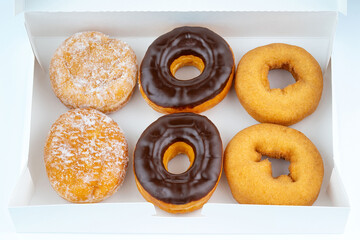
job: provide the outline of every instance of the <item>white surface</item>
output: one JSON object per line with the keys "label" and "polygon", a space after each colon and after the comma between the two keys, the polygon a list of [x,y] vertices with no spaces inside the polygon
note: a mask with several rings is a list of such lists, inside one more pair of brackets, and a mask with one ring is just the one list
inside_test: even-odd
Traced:
{"label": "white surface", "polygon": [[[53,13],[29,13],[25,15],[26,24],[37,59],[43,67],[45,72],[35,63],[34,84],[31,115],[29,169],[34,184],[34,192],[30,191],[33,187],[23,184],[32,180],[27,178],[21,179],[21,183],[14,193],[17,207],[10,209],[19,232],[126,232],[213,233],[223,233],[240,232],[245,233],[342,232],[348,211],[345,193],[341,188],[340,178],[333,177],[329,184],[330,176],[333,169],[331,74],[330,68],[326,69],[331,52],[336,14],[327,12],[316,13],[252,12],[185,12],[149,12]],[[132,154],[130,154],[130,166],[123,186],[111,197],[100,204],[82,205],[70,204],[58,196],[51,188],[43,164],[43,145],[51,125],[67,109],[54,95],[49,82],[48,69],[51,58],[57,47],[70,35],[77,32],[95,28],[127,42],[134,50],[140,62],[152,41],[159,35],[175,27],[189,24],[206,26],[217,32],[227,40],[234,52],[236,63],[248,51],[258,46],[276,42],[283,42],[300,46],[308,50],[318,61],[324,72],[324,88],[321,101],[315,113],[293,126],[308,136],[318,148],[324,160],[325,174],[319,197],[314,206],[308,207],[301,206],[297,207],[245,205],[237,204],[231,194],[224,174],[210,201],[200,210],[179,217],[166,213],[146,202],[137,190],[132,169]],[[220,104],[204,113],[218,128],[225,146],[238,131],[256,123],[241,106],[233,88]],[[130,153],[132,153],[139,136],[148,125],[161,115],[149,107],[136,89],[131,101],[122,109],[110,115],[123,129],[128,140]],[[272,83],[286,85],[288,79],[285,71],[271,72]],[[88,228],[96,219],[89,221],[90,216],[102,220],[97,228]],[[67,218],[77,219],[76,223],[68,223]],[[337,215],[337,218],[328,218],[327,215]],[[177,225],[187,225],[183,230]],[[261,218],[263,222],[252,224]],[[26,108],[31,108],[30,99]],[[122,212],[122,216],[117,216],[117,212]],[[218,228],[208,228],[216,224]],[[243,226],[238,228],[233,223]],[[92,213],[85,216],[84,212]],[[343,194],[342,198],[336,196]],[[136,221],[137,227],[133,228]],[[27,197],[24,193],[30,193]]]}
{"label": "white surface", "polygon": [[346,14],[346,0],[293,0],[289,1],[285,0],[274,0],[270,1],[266,0],[254,0],[250,1],[246,0],[224,0],[220,1],[208,0],[183,0],[180,2],[170,2],[167,0],[160,0],[142,1],[141,5],[137,1],[117,0],[119,1],[109,0],[102,0],[100,5],[97,0],[77,0],[75,5],[73,0],[64,0],[60,1],[56,0],[16,0],[16,13],[24,10],[29,11],[86,11],[113,11],[125,9],[131,11],[201,11],[207,10],[212,11],[260,11],[317,11],[341,11]]}
{"label": "white surface", "polygon": [[[1,32],[10,37],[1,37],[1,74],[0,103],[4,114],[1,119],[1,150],[4,154],[1,159],[2,165],[0,177],[1,190],[0,201],[0,231],[4,232],[0,239],[20,238],[25,239],[49,239],[50,236],[59,239],[69,238],[86,239],[119,239],[117,235],[55,235],[23,234],[17,235],[13,234],[13,228],[6,208],[9,195],[19,174],[21,156],[17,146],[22,143],[22,123],[21,119],[24,113],[19,111],[25,104],[26,97],[21,90],[29,83],[24,82],[30,67],[26,66],[31,55],[31,51],[28,47],[27,38],[23,26],[22,16],[12,17],[13,10],[11,2],[1,2]],[[334,95],[339,106],[336,110],[338,114],[338,137],[340,149],[339,156],[342,161],[337,163],[344,180],[352,205],[349,222],[345,234],[328,236],[320,235],[306,235],[307,238],[326,239],[353,239],[360,236],[360,230],[358,226],[360,221],[359,206],[360,201],[359,188],[356,178],[360,165],[354,150],[358,148],[360,128],[357,124],[360,119],[360,111],[357,105],[360,101],[360,97],[357,93],[360,89],[360,84],[356,72],[359,63],[356,57],[360,55],[359,40],[360,34],[358,28],[360,17],[355,15],[360,9],[360,4],[350,0],[347,17],[341,16],[335,42],[334,52],[335,60],[334,77],[339,80],[335,85]],[[232,236],[227,235],[221,239],[232,238],[263,239],[265,235],[257,236]],[[289,239],[287,235],[270,235],[268,239]],[[220,236],[196,236],[191,237],[198,239],[216,239]],[[143,239],[145,235],[135,236],[126,235],[120,238]],[[153,239],[169,239],[167,235],[147,236]],[[172,236],[172,239],[183,239],[184,236]],[[291,238],[302,239],[304,236],[291,236]]]}

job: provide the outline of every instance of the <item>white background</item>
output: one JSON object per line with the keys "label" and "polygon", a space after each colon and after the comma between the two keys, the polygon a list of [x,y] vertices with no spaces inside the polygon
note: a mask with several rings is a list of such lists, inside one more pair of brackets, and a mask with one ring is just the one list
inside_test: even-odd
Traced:
{"label": "white background", "polygon": [[[25,103],[24,92],[31,82],[26,82],[31,66],[32,51],[28,41],[23,22],[23,18],[21,14],[14,16],[14,3],[9,0],[5,0],[0,3],[0,85],[0,103],[1,107],[0,120],[0,150],[1,154],[0,161],[0,239],[118,239],[122,238],[139,239],[147,238],[154,239],[169,239],[169,235],[154,235],[150,236],[140,235],[128,235],[124,236],[114,235],[81,235],[19,234],[15,234],[14,229],[7,208],[8,199],[20,172],[20,161],[22,154],[16,146],[22,145],[23,124],[21,120],[24,115],[23,107]],[[334,46],[333,76],[335,80],[334,87],[334,97],[336,98],[339,129],[338,135],[339,139],[341,163],[336,162],[350,198],[351,211],[344,235],[306,235],[307,238],[326,239],[351,239],[360,238],[360,183],[357,177],[360,164],[356,151],[359,146],[360,120],[360,93],[360,78],[357,73],[360,51],[360,1],[350,0],[348,4],[348,12],[347,16],[340,15]],[[181,236],[171,236],[172,239],[194,238],[199,239],[237,239],[241,238],[248,239],[263,239],[265,235],[237,236],[231,235],[221,236],[217,235],[205,236],[179,235]],[[269,235],[266,239],[285,239],[292,238],[301,239],[305,236]]]}

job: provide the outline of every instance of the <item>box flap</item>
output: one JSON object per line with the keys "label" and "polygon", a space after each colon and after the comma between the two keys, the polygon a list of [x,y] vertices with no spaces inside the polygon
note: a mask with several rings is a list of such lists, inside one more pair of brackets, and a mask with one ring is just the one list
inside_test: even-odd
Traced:
{"label": "box flap", "polygon": [[65,12],[74,11],[294,11],[298,12],[307,11],[331,11],[340,12],[346,15],[347,4],[347,0],[294,0],[290,1],[282,0],[274,0],[270,1],[266,0],[255,0],[251,1],[245,0],[224,0],[220,1],[210,0],[200,0],[196,1],[190,0],[182,0],[181,3],[164,0],[154,0],[150,1],[142,0],[127,1],[121,0],[117,1],[113,0],[104,0],[100,1],[94,0],[76,0],[78,1],[66,0],[59,1],[55,0],[15,0],[15,10],[17,14],[23,11],[47,11],[54,12],[61,11]]}
{"label": "box flap", "polygon": [[[43,69],[47,69],[52,56],[58,46],[68,37],[77,32],[86,31],[100,31],[113,37],[117,37],[132,44],[146,38],[149,45],[158,36],[176,27],[185,25],[196,26],[205,26],[216,32],[228,40],[235,38],[249,39],[254,38],[253,45],[247,48],[239,47],[245,51],[265,43],[278,42],[285,42],[290,44],[299,45],[303,47],[313,54],[320,51],[319,55],[314,55],[324,72],[330,59],[337,18],[337,12],[274,12],[270,11],[264,12],[245,12],[201,11],[195,12],[165,11],[135,11],[131,12],[25,12],[25,23],[36,58]],[[302,44],[304,37],[313,43],[319,41],[325,41],[313,50]],[[255,39],[268,39],[262,43],[257,43]],[[141,60],[143,53],[136,51]],[[241,52],[237,54],[241,56],[245,52]],[[50,42],[45,39],[50,38]],[[293,41],[297,39],[301,42]]]}

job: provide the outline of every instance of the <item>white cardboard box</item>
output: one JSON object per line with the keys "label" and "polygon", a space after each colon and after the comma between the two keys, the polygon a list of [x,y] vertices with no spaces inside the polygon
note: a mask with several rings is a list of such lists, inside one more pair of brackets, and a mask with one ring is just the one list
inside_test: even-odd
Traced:
{"label": "white cardboard box", "polygon": [[[234,10],[213,11],[217,6],[212,6],[201,11],[201,6],[195,4],[194,11],[188,11],[184,6],[178,11],[173,11],[177,7],[167,9],[144,11],[124,11],[132,8],[114,11],[69,11],[59,12],[48,10],[25,12],[25,23],[35,56],[33,77],[28,81],[33,81],[33,89],[29,89],[30,94],[28,108],[23,111],[28,111],[28,131],[24,133],[29,142],[22,150],[27,161],[27,165],[18,181],[9,205],[10,212],[18,232],[86,232],[109,233],[340,233],[344,231],[350,209],[347,196],[334,162],[338,154],[336,139],[333,135],[336,116],[333,112],[331,65],[331,53],[340,1],[335,1],[323,8],[316,6],[312,8],[306,5],[307,1],[296,11],[285,11],[281,8],[262,6],[261,11],[255,11],[253,4],[247,7],[236,6]],[[140,64],[147,48],[155,38],[179,26],[185,25],[207,27],[224,37],[233,49],[237,64],[241,57],[249,50],[255,47],[275,42],[282,42],[301,46],[311,53],[318,61],[324,73],[324,91],[318,108],[311,116],[292,126],[307,135],[317,147],[324,159],[325,175],[319,197],[313,206],[279,206],[245,205],[239,204],[233,199],[224,174],[214,194],[201,210],[181,215],[173,215],[160,210],[144,200],[136,188],[132,166],[132,154],[138,138],[145,128],[161,115],[148,106],[137,89],[128,104],[120,110],[110,115],[125,132],[129,144],[130,164],[124,184],[114,195],[102,203],[92,204],[72,204],[59,197],[51,187],[47,178],[43,161],[43,148],[48,131],[55,120],[67,110],[56,97],[51,88],[48,73],[49,63],[53,53],[60,43],[75,32],[90,30],[96,30],[128,42],[133,48]],[[213,108],[203,113],[218,127],[225,147],[232,137],[240,130],[257,122],[248,115],[239,102],[233,87],[224,100]],[[269,75],[272,87],[282,87],[289,83],[290,74],[280,70],[273,70]],[[36,3],[42,1],[31,1],[30,10],[36,10]],[[100,10],[110,10],[111,4]],[[254,1],[260,3],[267,1]]]}

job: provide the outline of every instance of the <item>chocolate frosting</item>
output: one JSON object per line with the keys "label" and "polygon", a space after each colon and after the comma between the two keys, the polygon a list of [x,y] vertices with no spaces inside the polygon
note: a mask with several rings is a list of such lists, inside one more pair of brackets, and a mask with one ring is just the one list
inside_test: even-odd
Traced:
{"label": "chocolate frosting", "polygon": [[[172,204],[184,204],[198,200],[206,196],[216,185],[221,173],[222,165],[222,142],[218,130],[210,120],[204,116],[192,113],[175,113],[161,117],[149,126],[143,133],[137,143],[134,154],[134,170],[139,183],[150,195],[161,201]],[[171,173],[166,170],[163,163],[163,156],[168,147],[177,142],[185,142],[193,148],[195,154],[195,158],[191,167],[185,172],[178,174]]]}
{"label": "chocolate frosting", "polygon": [[[181,109],[187,107],[195,107],[213,98],[222,92],[234,69],[234,59],[231,49],[225,40],[220,36],[207,28],[199,27],[186,27],[177,28],[157,38],[149,47],[144,57],[140,67],[140,80],[141,88],[150,101],[161,107],[169,107]],[[183,55],[192,55],[200,58],[204,62],[205,67],[202,73],[198,76],[190,80],[184,81],[176,79],[170,71],[170,66],[173,61]]]}

